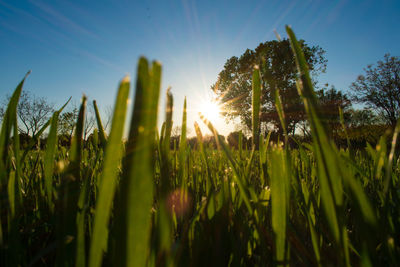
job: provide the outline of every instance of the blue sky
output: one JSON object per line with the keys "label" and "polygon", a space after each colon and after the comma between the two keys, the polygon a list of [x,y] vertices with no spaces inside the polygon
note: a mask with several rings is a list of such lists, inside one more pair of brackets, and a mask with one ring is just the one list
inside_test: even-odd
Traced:
{"label": "blue sky", "polygon": [[[4,1],[0,0],[0,99],[11,93],[28,69],[32,71],[25,88],[59,105],[71,96],[78,102],[83,92],[91,99],[96,99],[100,107],[113,105],[118,82],[126,73],[135,78],[137,60],[141,54],[152,60],[157,59],[163,63],[162,96],[169,85],[175,98],[175,124],[180,124],[184,96],[187,96],[189,110],[188,119],[191,126],[196,118],[199,100],[210,97],[210,86],[214,83],[226,60],[232,56],[239,56],[248,48],[254,49],[259,43],[275,39],[274,28],[285,38],[284,26],[288,24],[292,26],[297,36],[311,45],[319,45],[325,50],[328,61],[327,73],[318,77],[321,83],[328,82],[345,91],[367,65],[382,59],[385,53],[400,57],[400,1],[372,0],[361,1],[347,0],[251,1],[194,1],[190,0],[148,1],[36,1]],[[224,127],[222,122],[218,122],[221,133],[227,134],[232,128]],[[161,102],[162,113],[159,120],[163,120],[164,96]]]}

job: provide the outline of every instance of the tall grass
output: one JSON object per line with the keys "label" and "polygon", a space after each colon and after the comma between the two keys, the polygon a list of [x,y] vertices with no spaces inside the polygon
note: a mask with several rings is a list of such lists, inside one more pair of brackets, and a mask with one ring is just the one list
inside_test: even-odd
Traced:
{"label": "tall grass", "polygon": [[[400,121],[391,136],[383,136],[377,146],[358,151],[339,150],[330,138],[324,125],[303,53],[292,30],[287,28],[299,75],[297,84],[299,95],[304,102],[312,135],[312,143],[301,143],[295,139],[298,149],[289,148],[282,102],[272,80],[262,77],[258,68],[254,69],[252,80],[252,135],[253,145],[249,150],[243,147],[240,134],[238,150],[231,148],[207,118],[200,114],[200,118],[214,137],[218,148],[214,149],[206,144],[198,123],[193,124],[198,142],[193,148],[187,141],[187,109],[191,105],[184,100],[179,148],[171,145],[172,116],[174,109],[173,97],[168,89],[164,121],[160,133],[156,130],[161,79],[161,65],[157,62],[150,63],[144,58],[139,59],[133,109],[127,142],[122,142],[131,82],[127,76],[121,80],[116,98],[110,134],[106,137],[96,102],[94,104],[98,128],[88,140],[83,140],[84,119],[87,99],[83,96],[71,147],[62,147],[57,140],[58,117],[67,103],[56,112],[24,150],[20,148],[17,115],[17,106],[26,76],[18,85],[8,104],[0,133],[0,184],[1,188],[0,217],[0,261],[1,266],[199,266],[288,266],[352,266],[397,266],[400,259],[399,232],[400,228],[399,157],[397,146]],[[275,100],[285,137],[283,143],[270,143],[270,132],[266,137],[260,134],[260,110],[261,86],[263,78],[276,93]],[[49,127],[45,150],[32,149],[38,138]]]}

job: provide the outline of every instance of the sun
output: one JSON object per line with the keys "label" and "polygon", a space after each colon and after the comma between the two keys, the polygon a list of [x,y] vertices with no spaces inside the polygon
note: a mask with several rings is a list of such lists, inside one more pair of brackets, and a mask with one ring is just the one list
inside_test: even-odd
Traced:
{"label": "sun", "polygon": [[217,102],[210,101],[204,101],[200,106],[199,111],[205,118],[212,122],[215,122],[219,120],[220,116],[221,109]]}

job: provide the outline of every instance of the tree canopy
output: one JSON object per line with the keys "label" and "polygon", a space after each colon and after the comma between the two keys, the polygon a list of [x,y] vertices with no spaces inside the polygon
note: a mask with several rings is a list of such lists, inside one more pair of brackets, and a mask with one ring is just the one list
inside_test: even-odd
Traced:
{"label": "tree canopy", "polygon": [[[262,43],[254,50],[248,49],[239,57],[234,56],[227,60],[222,71],[219,73],[217,81],[211,88],[216,94],[223,105],[223,110],[222,114],[228,119],[232,119],[239,118],[241,123],[251,129],[251,79],[254,66],[259,65],[262,78],[261,115],[260,119],[262,123],[268,123],[274,127],[278,132],[282,132],[282,130],[277,112],[274,105],[275,93],[275,89],[278,89],[282,101],[283,107],[285,113],[288,132],[294,132],[297,123],[304,119],[304,111],[303,104],[298,95],[296,87],[297,69],[289,41],[290,40],[284,39],[280,41],[269,41]],[[327,61],[324,57],[325,51],[318,46],[308,46],[303,39],[300,42],[313,77],[320,73],[325,71]]]}
{"label": "tree canopy", "polygon": [[316,94],[318,98],[319,102],[322,119],[326,126],[328,126],[330,131],[333,133],[338,131],[341,128],[339,108],[342,110],[347,119],[350,115],[349,111],[351,107],[351,102],[348,98],[346,94],[340,91],[336,90],[334,86],[329,89],[322,89],[317,91]]}
{"label": "tree canopy", "polygon": [[379,60],[376,67],[369,65],[364,69],[366,75],[360,75],[355,82],[350,86],[353,91],[353,99],[357,101],[365,104],[369,107],[374,109],[381,113],[388,123],[394,126],[399,118],[400,116],[400,61],[398,57],[393,57],[386,53],[383,60]]}

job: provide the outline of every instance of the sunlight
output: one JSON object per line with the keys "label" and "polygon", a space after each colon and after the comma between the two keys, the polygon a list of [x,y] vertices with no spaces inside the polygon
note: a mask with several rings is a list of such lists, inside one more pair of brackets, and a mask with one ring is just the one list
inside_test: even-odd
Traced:
{"label": "sunlight", "polygon": [[221,116],[220,115],[221,109],[219,105],[215,102],[211,101],[203,101],[200,106],[199,111],[201,113],[210,121],[215,123],[215,122],[219,120]]}

